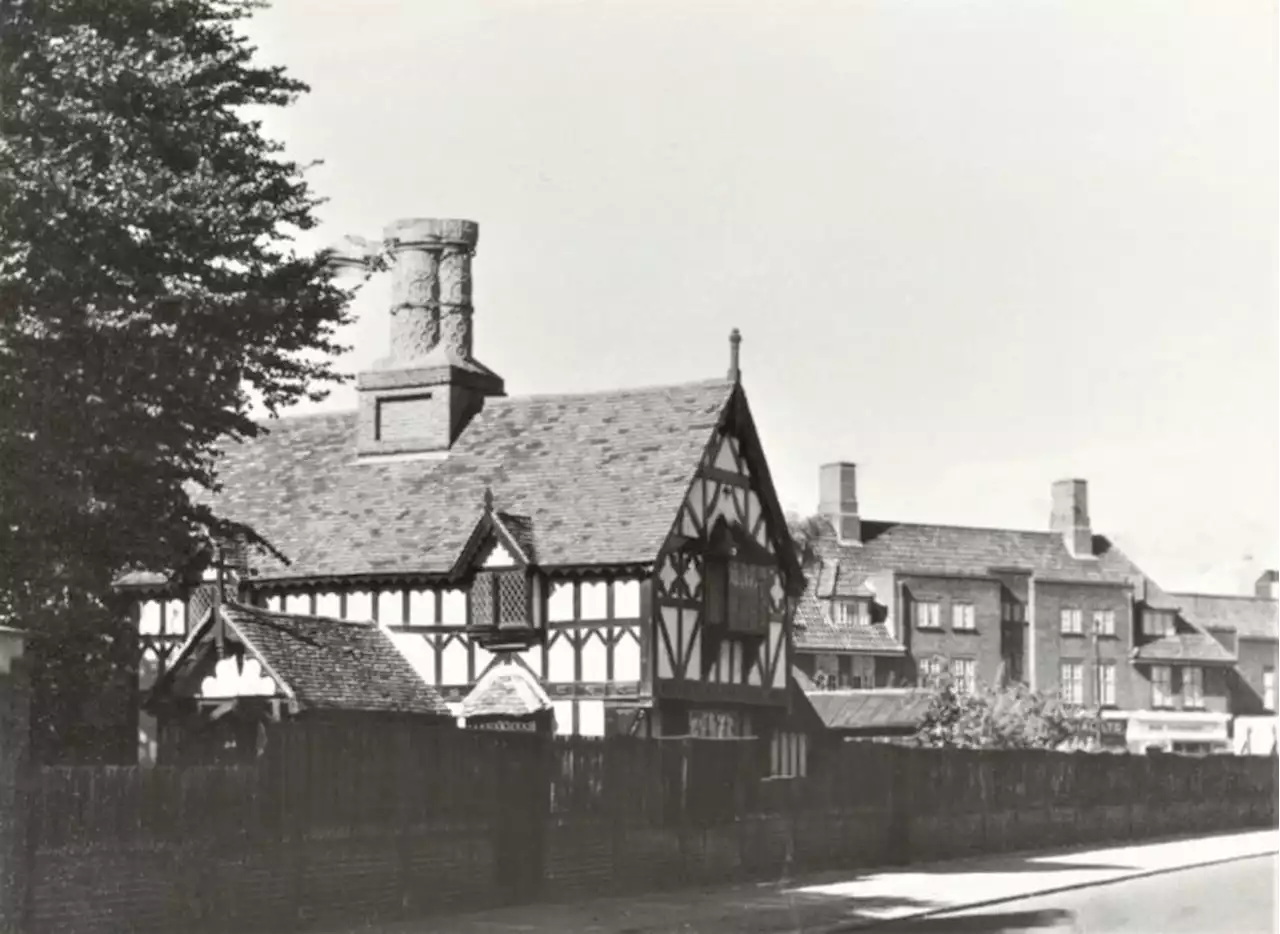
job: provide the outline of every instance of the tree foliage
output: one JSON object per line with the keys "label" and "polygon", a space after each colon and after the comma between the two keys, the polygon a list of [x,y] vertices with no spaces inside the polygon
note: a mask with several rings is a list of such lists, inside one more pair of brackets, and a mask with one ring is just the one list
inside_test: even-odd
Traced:
{"label": "tree foliage", "polygon": [[791,513],[786,516],[788,531],[791,537],[796,556],[802,567],[807,568],[819,560],[818,546],[823,539],[834,536],[834,531],[828,519],[820,515],[802,516],[796,513]]}
{"label": "tree foliage", "polygon": [[41,631],[39,655],[72,659],[56,691],[73,694],[93,656],[123,652],[110,595],[114,576],[131,569],[167,570],[189,579],[206,560],[215,537],[256,535],[212,512],[199,494],[215,488],[218,443],[260,433],[250,414],[255,400],[273,412],[305,397],[318,397],[334,379],[335,332],[346,319],[347,293],[335,286],[323,255],[302,254],[291,245],[296,233],[314,227],[317,203],[299,166],[264,134],[256,114],[293,103],[308,88],[276,67],[259,65],[240,27],[256,4],[239,0],[12,0],[0,7],[0,518],[0,619]]}
{"label": "tree foliage", "polygon": [[1091,746],[1097,734],[1097,714],[1074,709],[1052,697],[1031,690],[1019,682],[1005,683],[1003,676],[973,692],[962,691],[950,676],[941,676],[929,684],[932,694],[929,708],[914,739],[922,746],[988,749],[1039,749],[1050,750]]}

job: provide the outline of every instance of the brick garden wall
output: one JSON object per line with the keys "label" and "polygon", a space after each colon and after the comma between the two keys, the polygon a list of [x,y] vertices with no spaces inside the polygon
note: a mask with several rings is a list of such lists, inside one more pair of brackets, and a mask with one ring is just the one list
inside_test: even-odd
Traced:
{"label": "brick garden wall", "polygon": [[1275,760],[1250,757],[1185,757],[917,750],[879,744],[845,744],[816,753],[804,780],[762,780],[763,752],[754,741],[569,739],[400,727],[383,731],[297,730],[283,736],[255,766],[188,769],[40,769],[29,809],[34,844],[24,930],[93,932],[302,930],[415,917],[536,899],[562,899],[766,878],[807,869],[855,868],[1030,848],[1275,825],[1277,788]]}

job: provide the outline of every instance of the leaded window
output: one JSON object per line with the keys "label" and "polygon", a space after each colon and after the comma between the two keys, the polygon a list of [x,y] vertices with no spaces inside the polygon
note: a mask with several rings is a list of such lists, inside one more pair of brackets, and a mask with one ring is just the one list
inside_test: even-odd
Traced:
{"label": "leaded window", "polygon": [[530,625],[529,584],[526,573],[523,569],[498,571],[483,571],[476,574],[471,588],[469,622],[475,628],[517,627]]}

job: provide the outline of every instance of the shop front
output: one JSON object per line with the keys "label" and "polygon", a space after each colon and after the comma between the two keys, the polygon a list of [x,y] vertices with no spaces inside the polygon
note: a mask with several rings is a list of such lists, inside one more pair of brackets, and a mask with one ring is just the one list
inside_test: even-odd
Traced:
{"label": "shop front", "polygon": [[1224,713],[1197,711],[1127,711],[1126,744],[1130,752],[1141,753],[1156,750],[1175,753],[1206,754],[1232,751],[1230,728],[1231,715]]}

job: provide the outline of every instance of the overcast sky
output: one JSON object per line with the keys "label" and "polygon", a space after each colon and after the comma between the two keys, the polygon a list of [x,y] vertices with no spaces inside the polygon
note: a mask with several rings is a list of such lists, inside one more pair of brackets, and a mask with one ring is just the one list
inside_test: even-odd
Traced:
{"label": "overcast sky", "polygon": [[[1242,591],[1263,568],[1279,565],[1280,362],[1277,358],[1277,4],[1260,0],[987,0],[517,2],[513,0],[278,0],[250,26],[265,61],[284,64],[314,92],[267,125],[297,160],[324,159],[311,178],[325,197],[323,239],[378,234],[385,223],[403,216],[467,217],[481,223],[475,268],[476,356],[504,377],[509,394],[594,390],[716,377],[727,369],[729,329],[740,327],[745,384],[783,504],[802,512],[816,507],[818,464],[839,458],[858,462],[862,515],[874,519],[1045,529],[1051,480],[1070,475],[1089,479],[1092,521],[1167,587]],[[387,283],[374,280],[358,297],[347,368],[355,372],[386,351]],[[353,406],[350,389],[323,405]]]}

